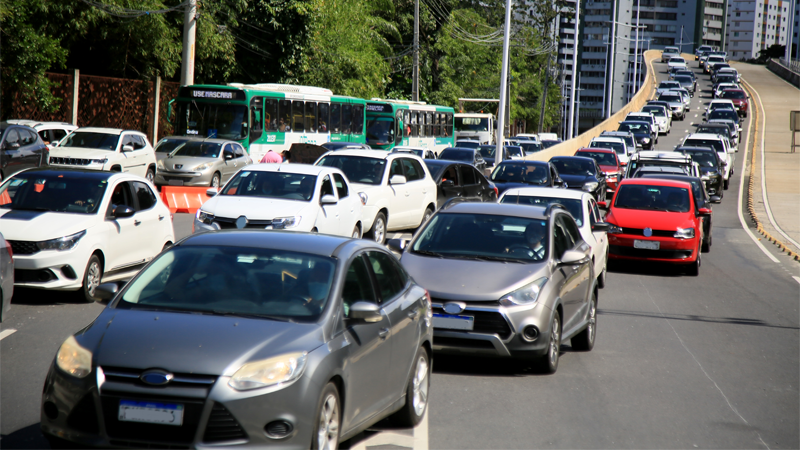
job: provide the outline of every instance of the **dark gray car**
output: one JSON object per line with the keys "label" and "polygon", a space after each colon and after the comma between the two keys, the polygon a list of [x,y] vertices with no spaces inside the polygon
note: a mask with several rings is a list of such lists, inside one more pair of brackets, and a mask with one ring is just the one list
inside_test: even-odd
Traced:
{"label": "dark gray car", "polygon": [[29,126],[12,124],[3,121],[0,125],[0,181],[22,170],[46,165],[49,158],[49,150],[35,130]]}
{"label": "dark gray car", "polygon": [[578,228],[569,212],[559,206],[546,208],[526,205],[462,202],[445,206],[434,215],[405,247],[397,240],[389,240],[395,250],[406,247],[400,262],[413,278],[428,290],[433,302],[434,350],[448,353],[522,358],[536,361],[545,373],[555,373],[562,340],[571,339],[573,349],[589,350],[594,346],[597,297],[596,278],[590,257],[590,248],[582,239]]}
{"label": "dark gray car", "polygon": [[[392,413],[402,424],[417,425],[425,414],[429,385],[432,317],[430,299],[385,248],[369,241],[282,231],[223,231],[193,235],[162,253],[121,290],[92,324],[69,337],[61,346],[46,378],[41,406],[41,430],[54,446],[70,444],[80,447],[193,448],[217,446],[276,447],[294,449],[331,448]],[[105,284],[97,292],[111,297],[117,286]]]}

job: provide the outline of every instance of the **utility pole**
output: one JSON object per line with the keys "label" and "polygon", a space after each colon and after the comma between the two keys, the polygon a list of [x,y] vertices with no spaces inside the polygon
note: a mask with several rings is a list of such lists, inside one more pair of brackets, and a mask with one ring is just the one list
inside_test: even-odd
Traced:
{"label": "utility pole", "polygon": [[614,75],[614,64],[616,56],[616,50],[615,46],[616,38],[616,1],[612,1],[611,33],[609,62],[606,63],[610,74],[608,79],[609,89],[608,98],[609,100],[607,108],[606,118],[610,117],[612,113],[613,95],[614,91],[613,87]]}
{"label": "utility pole", "polygon": [[633,74],[634,80],[632,86],[630,97],[631,98],[635,95],[638,88],[638,72],[639,50],[639,31],[640,21],[639,23],[640,15],[640,0],[637,0],[636,32],[636,37],[634,57],[634,65]]}
{"label": "utility pole", "polygon": [[197,7],[196,0],[189,0],[185,10],[182,57],[182,64],[180,84],[183,86],[194,84],[195,43],[196,31],[196,11]]}
{"label": "utility pole", "polygon": [[504,136],[506,116],[506,91],[509,72],[509,47],[510,33],[511,11],[512,5],[510,0],[506,0],[506,5],[504,30],[503,54],[500,87],[500,94],[499,98],[500,102],[498,110],[498,134],[496,142],[495,161],[495,166],[503,161],[504,140]]}
{"label": "utility pole", "polygon": [[413,49],[413,70],[412,93],[412,101],[419,101],[419,0],[415,0],[414,19]]}
{"label": "utility pole", "polygon": [[580,5],[580,0],[575,0],[575,16],[573,53],[572,72],[571,78],[570,97],[569,120],[567,130],[567,139],[571,139],[573,136],[573,124],[575,120],[574,114],[575,112],[575,100],[577,77],[577,72],[579,41],[579,27]]}
{"label": "utility pole", "polygon": [[681,29],[679,44],[680,52],[682,53],[683,51],[682,47],[683,43],[683,39],[684,27],[682,24]]}
{"label": "utility pole", "polygon": [[546,106],[547,94],[549,83],[549,79],[551,67],[551,61],[552,55],[549,53],[545,76],[545,80],[543,93],[541,103],[541,111],[538,124],[538,133],[542,133],[543,128],[543,124]]}

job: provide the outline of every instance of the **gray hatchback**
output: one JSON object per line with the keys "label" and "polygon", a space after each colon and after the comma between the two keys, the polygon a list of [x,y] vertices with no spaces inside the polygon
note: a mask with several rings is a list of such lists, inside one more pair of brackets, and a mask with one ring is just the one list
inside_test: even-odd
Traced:
{"label": "gray hatchback", "polygon": [[53,446],[71,445],[81,447],[186,448],[233,447],[259,448],[272,446],[286,449],[335,448],[340,443],[392,413],[402,423],[413,426],[420,422],[426,411],[431,365],[431,303],[426,291],[415,283],[386,249],[369,241],[313,234],[263,231],[223,231],[193,235],[160,254],[117,294],[117,285],[103,284],[97,294],[113,298],[97,320],[63,342],[46,378],[41,406],[41,429]]}
{"label": "gray hatchback", "polygon": [[522,205],[462,202],[446,205],[430,219],[407,246],[396,240],[389,241],[392,248],[405,247],[400,262],[413,278],[429,291],[433,301],[434,350],[449,353],[517,357],[537,360],[546,374],[557,370],[561,341],[570,338],[574,349],[589,350],[594,346],[596,319],[597,287],[588,245],[583,241],[574,220],[567,210],[555,205],[547,208]]}
{"label": "gray hatchback", "polygon": [[[208,186],[214,188],[218,188],[223,185],[240,169],[253,162],[244,148],[237,142],[220,139],[205,139],[201,140],[189,139],[177,146],[166,157],[158,158],[157,167],[154,183],[158,185],[197,186]],[[169,146],[169,141],[164,144]]]}

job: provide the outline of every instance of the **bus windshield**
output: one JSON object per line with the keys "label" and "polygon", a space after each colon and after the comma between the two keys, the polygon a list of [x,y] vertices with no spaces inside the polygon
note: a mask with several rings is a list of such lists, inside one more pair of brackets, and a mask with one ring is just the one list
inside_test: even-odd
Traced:
{"label": "bus windshield", "polygon": [[183,136],[198,136],[211,138],[232,139],[238,140],[246,137],[248,132],[247,111],[245,105],[228,105],[192,102],[178,102],[177,113],[177,121],[176,134]]}
{"label": "bus windshield", "polygon": [[394,119],[386,117],[381,117],[379,118],[368,118],[366,137],[368,144],[384,145],[393,143],[394,137]]}
{"label": "bus windshield", "polygon": [[455,131],[475,131],[479,132],[484,131],[488,131],[489,127],[487,118],[471,117],[455,117],[454,121]]}

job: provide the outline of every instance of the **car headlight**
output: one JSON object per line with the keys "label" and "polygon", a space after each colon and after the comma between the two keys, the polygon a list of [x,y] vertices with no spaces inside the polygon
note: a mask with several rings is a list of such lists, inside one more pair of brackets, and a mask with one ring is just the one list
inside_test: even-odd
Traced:
{"label": "car headlight", "polygon": [[63,251],[72,249],[87,232],[84,230],[72,235],[50,240],[37,242],[36,245],[41,250],[54,250]]}
{"label": "car headlight", "polygon": [[362,205],[366,205],[368,200],[368,196],[367,194],[363,192],[359,192],[358,195],[362,203]]}
{"label": "car headlight", "polygon": [[645,138],[642,139],[642,142],[646,144],[650,142],[650,138],[645,137]]}
{"label": "car headlight", "polygon": [[237,370],[228,382],[229,386],[237,390],[247,390],[260,388],[288,383],[297,379],[302,375],[306,366],[307,358],[307,352],[298,352],[247,363]]}
{"label": "car headlight", "polygon": [[510,306],[523,305],[535,303],[538,299],[538,295],[545,284],[548,280],[545,276],[531,283],[503,296],[500,300],[500,304],[504,306]]}
{"label": "car headlight", "polygon": [[196,214],[196,219],[200,222],[207,224],[211,224],[213,221],[215,217],[213,214],[204,211],[200,209],[199,208]]}
{"label": "car headlight", "polygon": [[70,336],[60,347],[56,357],[56,363],[59,368],[65,372],[77,378],[83,378],[90,374],[92,370],[92,353],[88,350],[79,345],[74,336]]}
{"label": "car headlight", "polygon": [[106,158],[102,158],[104,159],[92,159],[90,160],[90,164],[98,164],[103,165],[108,162],[108,159]]}
{"label": "car headlight", "polygon": [[684,239],[690,239],[695,237],[695,229],[693,228],[677,228],[677,230],[674,235],[675,238]]}
{"label": "car headlight", "polygon": [[157,163],[157,169],[165,169],[164,161],[163,160],[159,160]]}
{"label": "car headlight", "polygon": [[588,182],[583,185],[583,190],[590,192],[594,190],[598,187],[598,182]]}
{"label": "car headlight", "polygon": [[206,162],[208,163],[201,164],[195,167],[194,170],[197,171],[202,171],[207,169],[211,167],[215,163],[211,162]]}
{"label": "car headlight", "polygon": [[293,228],[298,226],[301,220],[301,216],[291,216],[289,217],[284,217],[274,218],[272,221],[272,225],[273,229],[282,229]]}

